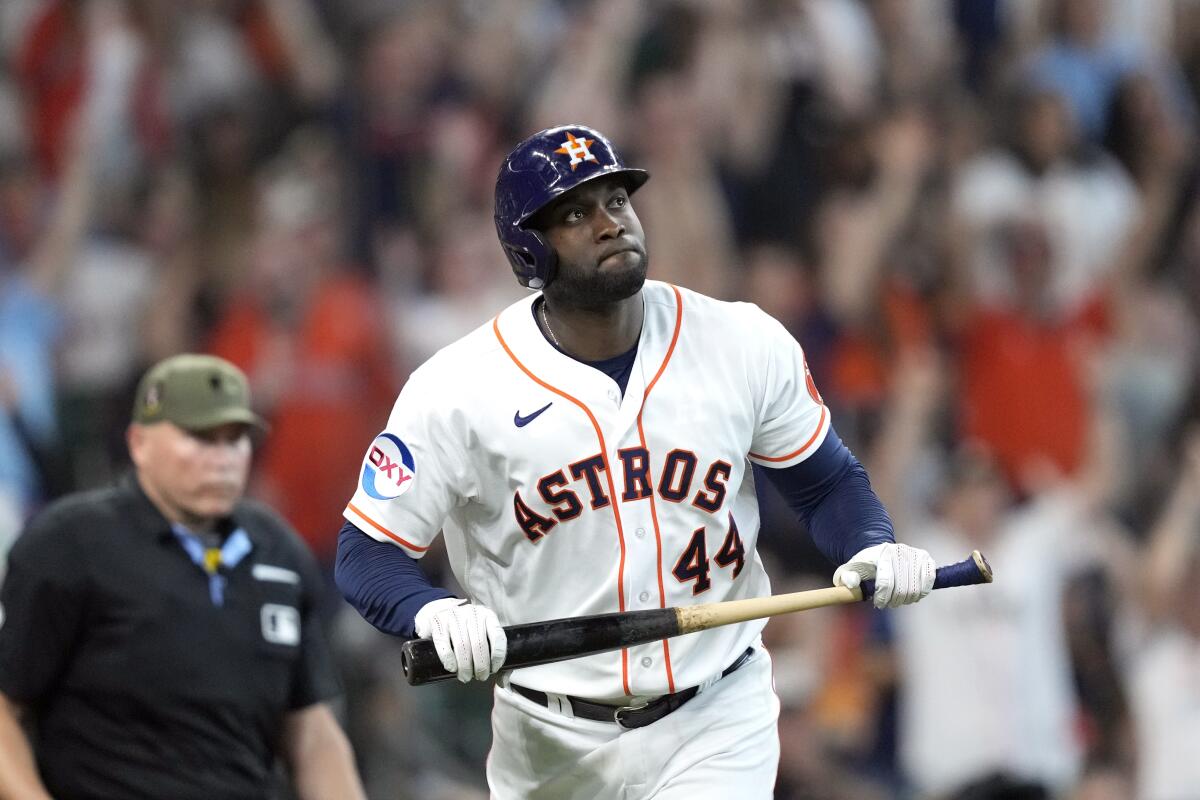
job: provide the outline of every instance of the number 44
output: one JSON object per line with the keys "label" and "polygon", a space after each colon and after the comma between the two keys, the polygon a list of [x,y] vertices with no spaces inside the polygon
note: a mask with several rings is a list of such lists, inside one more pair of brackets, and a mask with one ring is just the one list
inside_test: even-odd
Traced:
{"label": "number 44", "polygon": [[[706,530],[703,526],[695,530],[688,544],[678,559],[672,571],[673,576],[682,584],[693,580],[692,595],[698,595],[711,588],[711,581],[709,577],[710,563],[707,555]],[[736,580],[745,563],[745,550],[733,517],[730,514],[728,531],[720,548],[713,559],[720,567],[733,566],[731,578]]]}

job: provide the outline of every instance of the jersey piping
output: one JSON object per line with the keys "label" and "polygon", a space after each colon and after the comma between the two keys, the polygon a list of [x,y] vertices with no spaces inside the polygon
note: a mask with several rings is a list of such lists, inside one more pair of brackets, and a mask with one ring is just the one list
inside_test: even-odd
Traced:
{"label": "jersey piping", "polygon": [[417,552],[424,552],[428,550],[429,546],[419,546],[409,542],[375,521],[351,502],[347,507],[353,512],[375,529],[382,533],[403,546]]}
{"label": "jersey piping", "polygon": [[[623,572],[626,554],[626,549],[616,492],[604,437],[598,422],[585,403],[539,378],[520,361],[504,339],[499,329],[499,315],[493,319],[493,331],[505,352],[518,368],[537,384],[571,402],[583,411],[591,423],[598,439],[610,495],[614,500],[611,505],[617,528],[620,547],[620,554],[618,578],[618,595],[619,611],[625,611],[625,604],[623,588]],[[622,649],[622,682],[625,693],[630,695],[628,676],[628,657],[626,649]]]}
{"label": "jersey piping", "polygon": [[804,453],[815,443],[824,430],[827,413],[827,407],[822,404],[820,417],[817,426],[810,438],[798,449],[788,454],[775,457],[771,457],[751,452],[748,455],[752,458],[762,461],[773,462],[781,462],[789,460]]}
{"label": "jersey piping", "polygon": [[[643,424],[643,415],[650,393],[662,375],[673,354],[680,334],[683,312],[681,295],[676,286],[668,284],[674,293],[676,300],[676,317],[673,334],[667,352],[659,369],[644,391],[642,407],[638,415],[637,422],[640,444],[644,450],[647,447]],[[652,491],[649,496],[652,521],[656,540],[658,586],[660,595],[660,608],[665,608],[665,590],[663,580],[662,539],[654,494]],[[676,692],[672,669],[669,643],[668,639],[662,639],[664,662],[670,693]],[[653,486],[654,482],[647,463],[647,478]]]}
{"label": "jersey piping", "polygon": [[[624,571],[626,556],[626,547],[621,517],[618,509],[619,503],[604,437],[598,421],[584,402],[543,380],[526,367],[508,345],[499,329],[499,314],[493,320],[493,331],[502,348],[517,367],[537,384],[571,402],[583,411],[591,423],[598,439],[610,494],[614,499],[612,509],[617,528],[620,550],[618,570],[618,602],[620,611],[626,611],[624,592]],[[643,393],[642,408],[639,412],[638,427],[643,447],[645,443],[641,422],[641,416],[651,390],[665,370],[677,343],[682,321],[682,299],[677,287],[670,285],[676,297],[676,318],[672,339],[661,365]],[[661,535],[653,500],[651,495],[651,512],[655,530],[657,555],[657,573],[660,595],[660,607],[665,607],[665,591],[662,579]],[[629,682],[628,648],[621,648],[622,690],[627,695],[633,695]],[[674,683],[667,642],[663,639],[664,655],[669,687],[674,691]]]}

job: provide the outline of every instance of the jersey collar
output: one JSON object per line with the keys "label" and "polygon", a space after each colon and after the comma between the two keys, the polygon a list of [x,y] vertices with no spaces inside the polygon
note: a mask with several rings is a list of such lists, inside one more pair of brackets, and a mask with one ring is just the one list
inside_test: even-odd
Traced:
{"label": "jersey collar", "polygon": [[[511,356],[539,380],[589,403],[611,400],[611,392],[617,388],[612,379],[598,370],[561,352],[548,341],[533,316],[533,304],[539,301],[541,294],[537,293],[521,300],[502,311],[495,320],[495,327]],[[638,351],[624,398],[640,405],[648,385],[666,364],[682,313],[678,291],[671,286],[655,281],[647,281],[641,292],[644,305],[643,324],[638,343]]]}

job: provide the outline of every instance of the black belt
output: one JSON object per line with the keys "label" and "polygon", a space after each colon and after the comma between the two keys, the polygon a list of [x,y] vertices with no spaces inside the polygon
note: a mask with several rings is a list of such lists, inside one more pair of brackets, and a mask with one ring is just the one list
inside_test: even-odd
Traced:
{"label": "black belt", "polygon": [[[698,694],[698,687],[691,687],[675,693],[664,695],[648,703],[636,706],[615,706],[570,696],[564,697],[572,709],[575,717],[596,721],[613,722],[626,729],[640,728],[649,725],[681,707]],[[549,708],[553,708],[546,693],[514,684],[509,684],[510,689],[526,698]],[[746,649],[734,662],[721,673],[722,679],[743,666],[754,652],[752,646]]]}

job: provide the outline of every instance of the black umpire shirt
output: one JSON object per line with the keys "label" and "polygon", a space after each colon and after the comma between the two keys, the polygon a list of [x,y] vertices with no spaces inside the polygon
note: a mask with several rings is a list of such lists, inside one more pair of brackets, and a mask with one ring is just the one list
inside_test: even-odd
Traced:
{"label": "black umpire shirt", "polygon": [[165,800],[267,799],[274,792],[275,752],[286,713],[329,698],[339,690],[317,612],[321,579],[314,560],[298,536],[277,515],[259,503],[240,502],[225,527],[244,530],[252,547],[233,568],[220,568],[225,583],[221,605],[215,603],[209,576],[187,553],[167,521],[130,477],[117,487],[70,496],[51,505],[33,519],[10,552],[8,573],[0,594],[0,692],[34,712],[34,751],[43,780],[56,800],[146,799]]}

